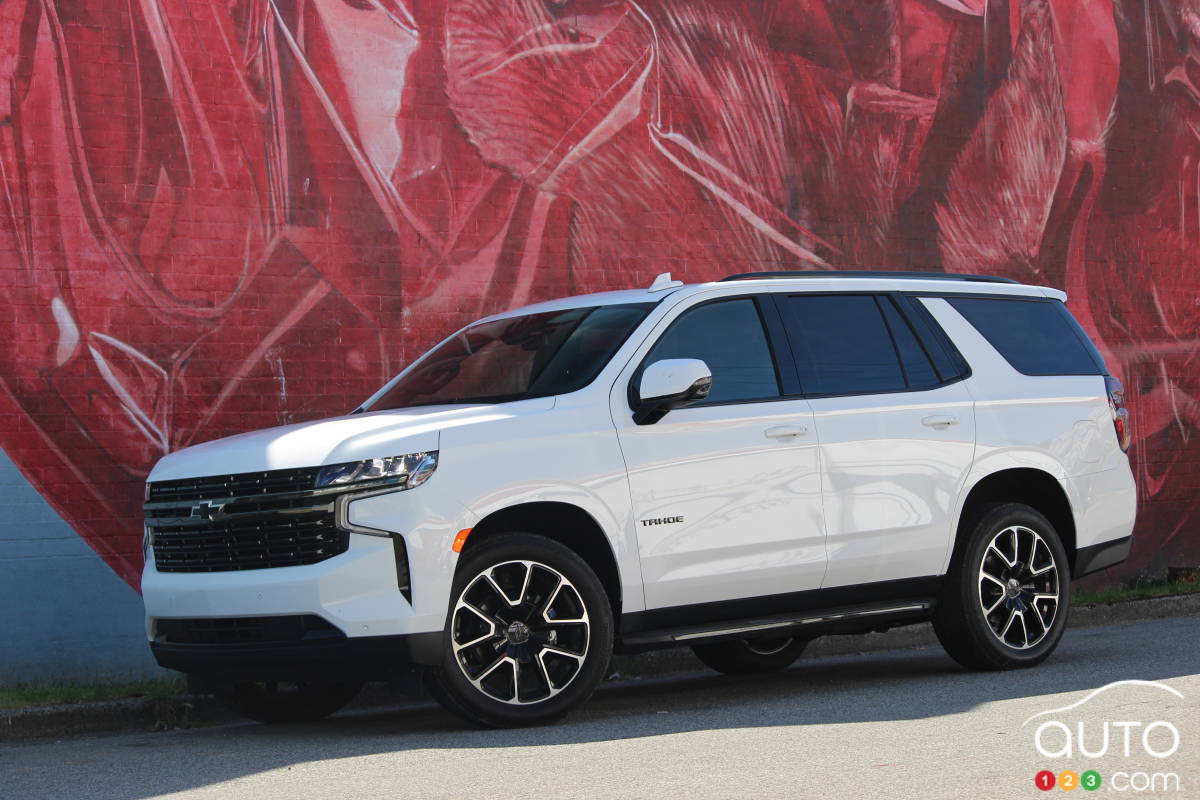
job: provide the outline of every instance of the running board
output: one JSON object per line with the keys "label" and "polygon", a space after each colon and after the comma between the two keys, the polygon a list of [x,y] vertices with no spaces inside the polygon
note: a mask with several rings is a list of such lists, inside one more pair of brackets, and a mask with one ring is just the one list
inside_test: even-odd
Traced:
{"label": "running board", "polygon": [[781,615],[751,620],[729,621],[701,626],[649,631],[621,637],[622,650],[629,651],[676,645],[683,645],[705,640],[736,638],[755,638],[766,635],[811,636],[847,631],[880,629],[927,619],[934,606],[932,599],[882,603],[808,612],[804,614]]}

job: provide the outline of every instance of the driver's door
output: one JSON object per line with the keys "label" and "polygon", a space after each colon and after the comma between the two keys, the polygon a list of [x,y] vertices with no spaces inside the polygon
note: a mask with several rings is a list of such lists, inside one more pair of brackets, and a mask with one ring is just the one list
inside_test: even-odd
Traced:
{"label": "driver's door", "polygon": [[[821,507],[821,481],[813,413],[805,399],[785,397],[764,322],[764,311],[774,313],[751,296],[702,302],[680,312],[633,361],[614,387],[610,405],[629,476],[647,609],[660,609],[746,598],[761,598],[755,613],[788,609],[797,599],[778,596],[820,587],[826,565],[825,536]],[[644,366],[670,357],[703,359],[713,374],[712,391],[705,401],[671,411],[653,425],[634,424],[629,393]]]}

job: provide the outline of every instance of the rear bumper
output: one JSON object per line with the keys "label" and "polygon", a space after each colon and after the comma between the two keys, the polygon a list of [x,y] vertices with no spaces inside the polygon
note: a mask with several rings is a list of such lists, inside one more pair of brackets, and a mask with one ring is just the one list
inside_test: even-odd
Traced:
{"label": "rear bumper", "polygon": [[1079,578],[1099,571],[1123,562],[1127,559],[1131,549],[1132,541],[1132,536],[1127,536],[1122,538],[1079,548],[1075,557],[1072,573],[1072,578]]}
{"label": "rear bumper", "polygon": [[355,678],[367,680],[385,680],[416,666],[440,663],[441,632],[418,634],[345,638],[327,641],[242,644],[183,644],[154,641],[149,644],[157,663],[165,668],[217,680],[292,680],[326,678]]}

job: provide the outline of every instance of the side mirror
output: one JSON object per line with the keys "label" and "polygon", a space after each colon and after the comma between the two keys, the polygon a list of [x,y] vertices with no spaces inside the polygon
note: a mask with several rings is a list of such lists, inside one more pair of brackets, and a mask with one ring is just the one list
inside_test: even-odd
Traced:
{"label": "side mirror", "polygon": [[645,368],[640,379],[637,392],[638,400],[633,416],[634,422],[639,425],[654,424],[670,411],[707,397],[711,389],[712,375],[704,361],[697,359],[666,359],[657,361]]}

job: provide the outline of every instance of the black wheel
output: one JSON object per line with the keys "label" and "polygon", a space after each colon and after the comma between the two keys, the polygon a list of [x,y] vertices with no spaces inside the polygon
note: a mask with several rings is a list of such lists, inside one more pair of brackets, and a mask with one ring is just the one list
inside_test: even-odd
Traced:
{"label": "black wheel", "polygon": [[939,639],[948,654],[968,669],[995,670],[1029,667],[1041,663],[1054,651],[1063,634],[1069,609],[1070,567],[1065,549],[1052,524],[1034,508],[1016,503],[1004,503],[981,509],[966,541],[956,555],[935,610],[933,625]]}
{"label": "black wheel", "polygon": [[245,717],[262,723],[280,723],[309,721],[321,719],[339,710],[352,700],[362,686],[359,681],[316,681],[300,682],[261,681],[236,683],[225,699],[236,712]]}
{"label": "black wheel", "polygon": [[432,695],[447,709],[471,722],[494,727],[536,725],[556,720],[587,699],[602,679],[613,648],[613,620],[610,602],[596,574],[576,553],[556,542],[534,534],[501,534],[466,554],[458,570],[451,595],[441,668],[427,672],[425,681]]}
{"label": "black wheel", "polygon": [[708,644],[693,645],[692,649],[698,659],[713,670],[730,675],[764,673],[785,669],[801,656],[810,640],[790,637],[725,641]]}

